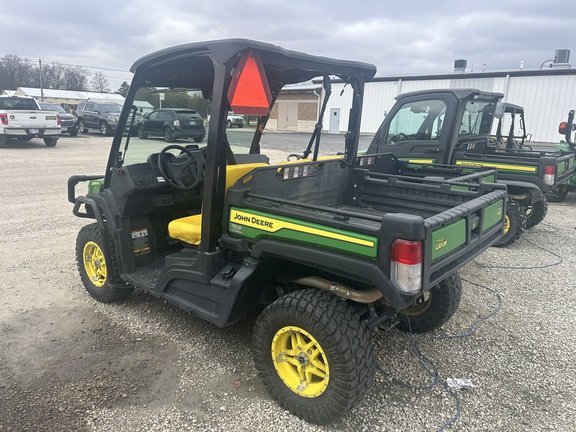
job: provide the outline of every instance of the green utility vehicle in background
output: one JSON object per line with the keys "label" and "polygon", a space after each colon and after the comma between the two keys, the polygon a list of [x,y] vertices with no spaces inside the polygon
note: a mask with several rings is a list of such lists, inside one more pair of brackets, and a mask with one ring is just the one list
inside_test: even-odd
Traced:
{"label": "green utility vehicle in background", "polygon": [[[575,110],[571,110],[568,115],[568,118],[566,122],[561,122],[559,126],[559,133],[565,137],[566,140],[556,145],[556,148],[561,151],[567,151],[576,152],[576,145],[571,138],[573,130],[576,130],[576,126],[574,123]],[[556,186],[546,194],[548,199],[553,202],[561,202],[566,199],[568,192],[575,191],[576,189],[576,173],[568,179]]]}
{"label": "green utility vehicle in background", "polygon": [[[254,362],[265,386],[279,405],[309,422],[324,424],[345,415],[366,393],[374,377],[376,362],[371,336],[372,329],[396,326],[402,330],[430,331],[444,324],[458,309],[462,288],[457,270],[498,240],[503,234],[507,195],[506,186],[481,180],[492,179],[495,172],[485,171],[469,174],[456,168],[441,168],[451,180],[441,179],[432,171],[401,175],[395,158],[389,154],[357,155],[364,85],[376,74],[374,65],[307,55],[260,42],[236,39],[188,44],[162,50],[142,58],[131,67],[134,75],[115,135],[104,174],[72,176],[67,188],[75,216],[95,220],[79,231],[76,247],[78,267],[85,288],[94,299],[107,303],[125,298],[136,286],[222,328],[258,311],[253,337]],[[283,86],[322,77],[325,95],[319,119],[326,109],[332,75],[350,84],[353,100],[342,145],[344,157],[319,158],[322,124],[318,123],[300,159],[271,165],[259,142],[273,105]],[[206,146],[173,144],[166,146],[163,141],[122,135],[133,120],[132,105],[142,91],[202,95],[212,104]],[[243,147],[227,125],[228,111],[259,116],[250,147]],[[77,184],[92,181],[91,191],[84,196],[76,196]]]}
{"label": "green utility vehicle in background", "polygon": [[494,119],[502,119],[508,112],[513,121],[517,113],[524,131],[521,138],[522,145],[526,136],[521,107],[500,102],[503,94],[470,89],[440,89],[414,92],[399,95],[395,104],[383,122],[368,149],[367,153],[390,152],[400,159],[409,161],[414,164],[449,164],[467,168],[490,167],[498,170],[498,182],[507,185],[509,196],[507,209],[505,234],[495,245],[503,246],[510,244],[520,237],[525,228],[535,226],[544,219],[547,209],[546,193],[572,176],[574,172],[575,152],[557,151],[548,152],[534,151],[519,147],[514,125],[510,126],[507,136],[504,126],[496,127],[496,133],[492,135]]}

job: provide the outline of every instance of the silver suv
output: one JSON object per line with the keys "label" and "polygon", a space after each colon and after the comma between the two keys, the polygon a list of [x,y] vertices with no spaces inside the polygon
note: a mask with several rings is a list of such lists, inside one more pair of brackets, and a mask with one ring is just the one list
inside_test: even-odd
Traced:
{"label": "silver suv", "polygon": [[108,136],[113,135],[116,129],[122,108],[122,104],[108,100],[88,100],[78,104],[76,110],[76,114],[78,118],[78,127],[81,133],[87,133],[90,128],[98,129],[103,135]]}

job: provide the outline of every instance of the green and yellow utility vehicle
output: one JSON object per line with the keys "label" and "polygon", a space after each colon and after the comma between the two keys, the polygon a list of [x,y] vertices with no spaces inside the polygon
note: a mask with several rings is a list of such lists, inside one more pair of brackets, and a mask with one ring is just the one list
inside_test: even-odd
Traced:
{"label": "green and yellow utility vehicle", "polygon": [[[484,181],[494,172],[468,174],[458,168],[435,168],[453,172],[448,182],[432,171],[398,175],[397,161],[389,154],[357,155],[364,85],[376,74],[374,65],[307,55],[260,42],[236,39],[188,44],[158,51],[137,61],[131,69],[134,75],[112,144],[105,174],[70,177],[67,191],[76,216],[95,220],[80,230],[75,248],[82,284],[93,298],[104,303],[123,299],[136,287],[222,327],[258,311],[253,337],[254,361],[264,384],[278,404],[311,423],[328,423],[347,413],[363,397],[373,380],[376,364],[370,331],[386,326],[425,333],[444,324],[458,309],[462,288],[457,270],[499,239],[503,233],[507,198],[506,186]],[[271,110],[282,86],[322,77],[325,96],[319,119],[329,98],[330,76],[348,82],[354,93],[341,157],[318,157],[322,126],[319,121],[308,143],[303,142],[304,158],[275,164],[260,150],[260,141]],[[206,146],[168,144],[159,139],[142,140],[121,132],[129,128],[134,112],[130,106],[145,92],[178,93],[184,101],[187,95],[203,95],[212,105]],[[260,116],[249,145],[234,140],[248,132],[227,130],[228,111]],[[90,192],[83,196],[75,194],[79,182],[91,182]]]}
{"label": "green and yellow utility vehicle", "polygon": [[[575,110],[570,110],[567,121],[559,123],[559,133],[564,136],[564,140],[556,145],[556,148],[561,151],[572,152],[576,152],[576,145],[572,139],[572,134],[576,127],[574,120]],[[561,202],[565,200],[568,193],[576,190],[576,173],[570,177],[570,178],[559,184],[546,194],[549,201],[557,202]]]}
{"label": "green and yellow utility vehicle", "polygon": [[[495,244],[502,247],[510,244],[520,237],[525,228],[535,226],[544,219],[547,209],[546,192],[573,176],[575,156],[573,151],[533,151],[523,145],[526,138],[522,107],[500,102],[504,94],[470,89],[440,89],[413,92],[399,95],[396,102],[383,122],[369,147],[367,153],[391,152],[398,158],[416,164],[449,164],[467,168],[490,167],[498,170],[498,182],[507,185],[509,196],[507,209],[505,235]],[[508,114],[513,122],[506,129],[499,120]],[[523,132],[519,136],[513,121],[518,118]],[[493,128],[496,118],[498,126]]]}

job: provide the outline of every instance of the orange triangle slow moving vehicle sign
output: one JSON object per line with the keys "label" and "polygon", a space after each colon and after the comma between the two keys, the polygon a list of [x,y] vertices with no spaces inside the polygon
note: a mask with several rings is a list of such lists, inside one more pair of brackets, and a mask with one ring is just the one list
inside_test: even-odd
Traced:
{"label": "orange triangle slow moving vehicle sign", "polygon": [[256,52],[250,51],[243,54],[239,62],[233,77],[228,93],[228,99],[232,109],[236,114],[268,115],[272,99],[270,90],[264,69],[259,54]]}

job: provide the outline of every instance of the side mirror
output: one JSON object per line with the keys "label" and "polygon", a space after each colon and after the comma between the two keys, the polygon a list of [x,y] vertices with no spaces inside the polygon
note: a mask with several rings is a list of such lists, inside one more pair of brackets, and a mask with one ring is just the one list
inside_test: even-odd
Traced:
{"label": "side mirror", "polygon": [[504,103],[500,102],[497,102],[494,111],[494,117],[498,119],[502,119],[504,115],[505,110],[505,106]]}

